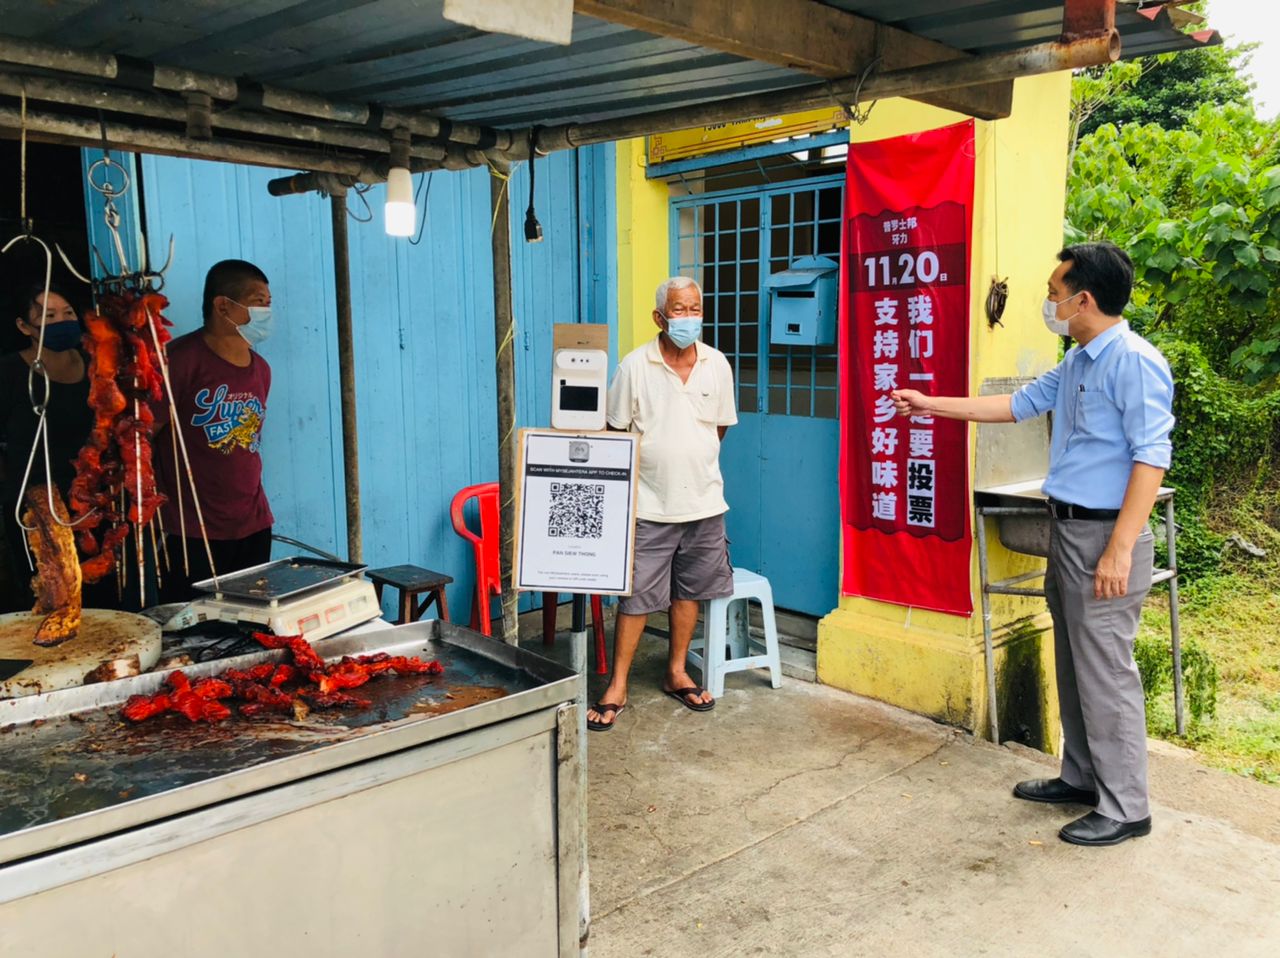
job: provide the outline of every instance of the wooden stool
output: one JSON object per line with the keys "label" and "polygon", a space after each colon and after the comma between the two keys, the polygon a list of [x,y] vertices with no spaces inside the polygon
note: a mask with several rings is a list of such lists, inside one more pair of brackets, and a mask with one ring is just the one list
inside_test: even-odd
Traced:
{"label": "wooden stool", "polygon": [[[407,564],[365,571],[366,576],[373,582],[377,598],[380,604],[384,585],[399,590],[399,616],[395,624],[403,624],[419,620],[432,603],[436,603],[440,619],[447,622],[449,618],[445,586],[455,581],[450,576],[413,565]],[[428,596],[419,605],[418,596],[425,592]]]}

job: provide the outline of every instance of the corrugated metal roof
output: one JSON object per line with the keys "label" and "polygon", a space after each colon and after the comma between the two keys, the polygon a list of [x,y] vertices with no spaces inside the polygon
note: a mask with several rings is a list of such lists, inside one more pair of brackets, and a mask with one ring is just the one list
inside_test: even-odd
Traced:
{"label": "corrugated metal roof", "polygon": [[[56,3],[24,3],[6,13],[0,30],[12,36],[81,49],[134,56],[163,64],[239,77],[343,100],[422,108],[451,119],[501,127],[588,121],[812,84],[814,76],[576,15],[572,45],[563,47],[474,30],[443,19],[441,0],[60,0]],[[827,0],[830,4],[975,53],[989,53],[1056,39],[1061,28],[1063,3],[1044,0]],[[1126,54],[1163,52],[1197,45],[1196,40],[1177,31],[1165,15],[1152,22],[1134,4],[1122,3],[1116,15]]]}
{"label": "corrugated metal roof", "polygon": [[[823,0],[829,5],[885,23],[976,54],[986,54],[1055,40],[1061,31],[1064,3],[1051,0],[861,0]],[[1122,57],[1131,57],[1198,47],[1202,44],[1194,36],[1178,31],[1167,14],[1165,1],[1140,3],[1135,0],[1119,0],[1116,12],[1116,26],[1122,37]]]}

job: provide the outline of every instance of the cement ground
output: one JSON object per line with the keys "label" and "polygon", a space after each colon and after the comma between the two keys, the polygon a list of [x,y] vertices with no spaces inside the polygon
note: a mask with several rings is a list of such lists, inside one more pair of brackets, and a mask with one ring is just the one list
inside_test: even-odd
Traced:
{"label": "cement ground", "polygon": [[[659,692],[666,642],[646,636],[634,671],[631,701],[612,732],[589,734],[591,912],[591,958],[775,956],[1160,955],[1280,955],[1280,790],[1206,768],[1170,746],[1152,743],[1153,834],[1109,849],[1078,848],[1057,839],[1057,828],[1088,809],[1034,805],[1011,798],[1010,789],[1020,779],[1054,774],[1051,758],[1019,747],[997,747],[906,712],[825,687],[789,679],[776,691],[757,672],[733,675],[714,712],[695,714]],[[559,659],[569,651],[563,637],[554,651]],[[597,694],[605,681],[593,675],[592,691]]]}

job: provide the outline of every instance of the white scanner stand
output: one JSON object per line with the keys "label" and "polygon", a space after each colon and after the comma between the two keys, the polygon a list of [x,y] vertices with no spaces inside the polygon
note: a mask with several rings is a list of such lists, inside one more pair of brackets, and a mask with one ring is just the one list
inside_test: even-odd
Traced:
{"label": "white scanner stand", "polygon": [[606,400],[608,369],[608,353],[602,349],[563,348],[555,350],[553,357],[553,372],[551,424],[554,429],[586,432],[601,431],[606,428]]}

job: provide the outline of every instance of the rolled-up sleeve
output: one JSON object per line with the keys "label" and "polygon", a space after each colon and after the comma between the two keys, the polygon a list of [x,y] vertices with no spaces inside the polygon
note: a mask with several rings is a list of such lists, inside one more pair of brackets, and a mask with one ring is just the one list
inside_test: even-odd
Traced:
{"label": "rolled-up sleeve", "polygon": [[607,424],[617,430],[626,430],[630,428],[633,417],[633,387],[629,364],[624,362],[619,366],[607,393]]}
{"label": "rolled-up sleeve", "polygon": [[1062,366],[1060,364],[1018,390],[1011,397],[1011,413],[1015,421],[1019,422],[1045,414],[1054,408],[1057,398]]}
{"label": "rolled-up sleeve", "polygon": [[1170,467],[1172,450],[1171,435],[1175,420],[1172,410],[1174,385],[1168,364],[1158,355],[1135,352],[1124,357],[1119,367],[1116,385],[1116,401],[1121,413],[1124,434],[1129,447],[1132,460],[1163,469]]}

